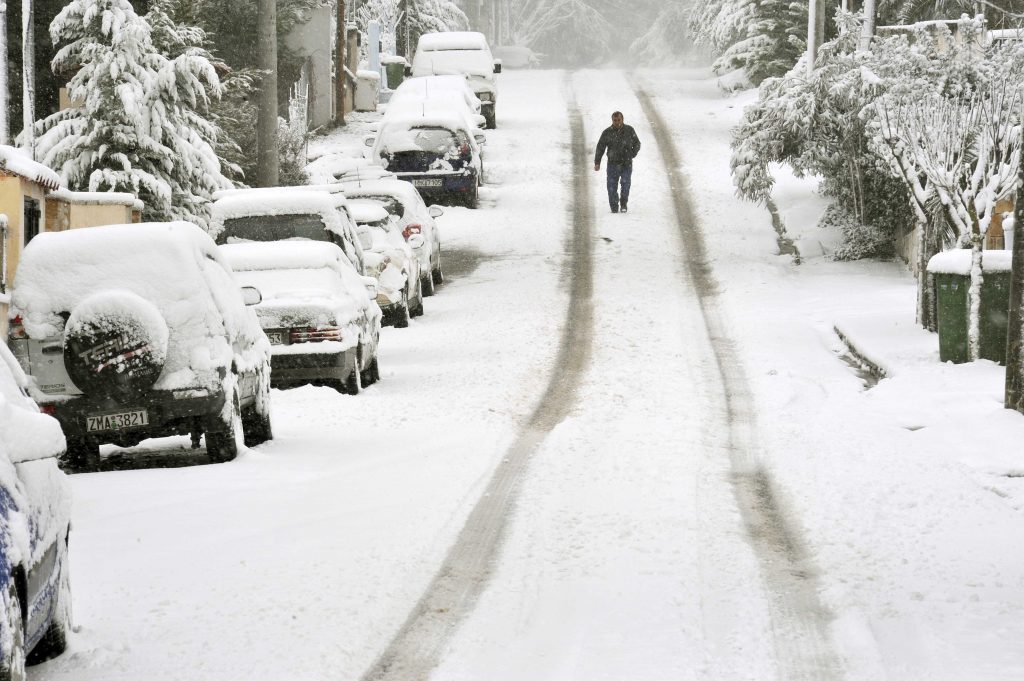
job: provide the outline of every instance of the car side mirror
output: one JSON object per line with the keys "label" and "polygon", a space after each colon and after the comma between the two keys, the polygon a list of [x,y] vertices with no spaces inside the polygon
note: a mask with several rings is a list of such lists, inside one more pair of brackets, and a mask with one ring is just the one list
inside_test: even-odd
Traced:
{"label": "car side mirror", "polygon": [[64,453],[65,449],[65,438],[58,421],[51,416],[36,412],[30,412],[26,410],[15,423],[22,436],[18,438],[18,446],[10,449],[8,457],[12,463],[23,463],[31,461],[54,458]]}
{"label": "car side mirror", "polygon": [[431,217],[436,218],[441,217],[444,213],[443,209],[439,206],[435,205],[432,205],[428,208],[428,212]]}
{"label": "car side mirror", "polygon": [[262,302],[262,294],[257,288],[250,286],[242,286],[241,290],[243,301],[246,306],[252,306],[257,305]]}
{"label": "car side mirror", "polygon": [[418,234],[411,234],[408,240],[408,243],[412,248],[417,249],[424,245],[425,241],[422,235]]}
{"label": "car side mirror", "polygon": [[500,59],[494,61],[494,67],[493,72],[496,74],[500,74],[502,71],[502,62]]}
{"label": "car side mirror", "polygon": [[482,145],[486,144],[487,140],[486,135],[482,133],[477,133],[473,136],[478,145]]}
{"label": "car side mirror", "polygon": [[375,141],[375,137],[370,136],[372,137],[368,137],[364,138],[364,145],[367,147],[371,147],[374,145]]}

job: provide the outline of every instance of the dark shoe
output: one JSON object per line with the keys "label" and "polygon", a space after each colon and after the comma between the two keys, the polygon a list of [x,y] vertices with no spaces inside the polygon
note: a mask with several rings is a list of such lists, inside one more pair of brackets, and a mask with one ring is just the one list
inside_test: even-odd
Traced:
{"label": "dark shoe", "polygon": [[611,212],[613,213],[617,213],[619,212],[618,208],[614,207],[611,207]]}
{"label": "dark shoe", "polygon": [[620,204],[620,212],[625,213],[627,212],[627,202],[623,200]]}

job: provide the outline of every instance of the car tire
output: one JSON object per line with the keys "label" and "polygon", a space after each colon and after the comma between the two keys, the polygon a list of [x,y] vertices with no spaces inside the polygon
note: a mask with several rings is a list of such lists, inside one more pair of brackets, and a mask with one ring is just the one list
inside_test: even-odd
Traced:
{"label": "car tire", "polygon": [[410,306],[410,316],[415,317],[421,317],[424,313],[424,304],[423,297],[424,299],[422,288],[418,286],[418,294],[415,304]]}
{"label": "car tire", "polygon": [[233,460],[237,457],[239,441],[244,442],[244,429],[238,394],[234,391],[231,398],[232,402],[231,410],[227,420],[220,414],[208,418],[205,430],[205,438],[208,458],[214,463],[225,463]]}
{"label": "car tire", "polygon": [[410,321],[410,313],[408,295],[408,288],[402,290],[402,297],[399,307],[396,309],[395,314],[394,326],[397,328],[408,328]]}
{"label": "car tire", "polygon": [[425,277],[421,278],[421,286],[422,296],[427,297],[432,297],[435,293],[435,288],[432,275],[428,273]]}
{"label": "car tire", "polygon": [[100,452],[98,443],[85,439],[67,438],[66,452],[63,459],[68,469],[75,472],[87,472],[99,470],[100,465]]}
{"label": "car tire", "polygon": [[378,358],[375,354],[363,375],[363,387],[371,385],[379,381],[380,378],[378,362]]}
{"label": "car tire", "polygon": [[28,656],[25,664],[32,665],[37,664],[56,657],[63,653],[67,646],[68,634],[71,630],[71,604],[70,577],[67,563],[68,549],[68,534],[64,539],[64,558],[61,564],[61,570],[58,580],[56,599],[53,608],[53,615],[49,625],[43,636]]}
{"label": "car tire", "polygon": [[361,367],[362,363],[362,351],[361,346],[357,348],[355,365],[353,371],[344,382],[344,392],[351,395],[357,395],[362,391],[363,385],[363,371]]}
{"label": "car tire", "polygon": [[269,380],[264,378],[265,373],[261,373],[260,392],[253,404],[243,415],[243,422],[244,442],[247,447],[257,446],[273,439],[273,433],[271,421],[269,401]]}
{"label": "car tire", "polygon": [[492,113],[489,115],[485,113],[484,115],[485,119],[485,129],[496,129],[496,113]]}
{"label": "car tire", "polygon": [[477,209],[479,206],[479,186],[474,186],[472,190],[468,195],[466,199],[466,206],[471,209]]}
{"label": "car tire", "polygon": [[4,616],[6,632],[12,642],[9,649],[5,651],[3,657],[0,661],[0,681],[23,681],[27,678],[25,669],[26,661],[24,620],[20,598],[12,578],[9,584]]}
{"label": "car tire", "polygon": [[444,284],[444,276],[439,256],[437,267],[432,271],[432,277],[435,287]]}

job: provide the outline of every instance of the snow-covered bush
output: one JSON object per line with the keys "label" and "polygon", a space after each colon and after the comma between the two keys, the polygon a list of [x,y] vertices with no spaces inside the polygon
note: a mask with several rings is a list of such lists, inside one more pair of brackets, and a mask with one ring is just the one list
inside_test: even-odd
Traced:
{"label": "snow-covered bush", "polygon": [[893,256],[893,234],[885,227],[865,225],[852,213],[839,203],[831,203],[819,223],[819,227],[830,229],[838,229],[843,236],[843,243],[830,255],[833,259],[842,261],[869,258],[887,258]]}
{"label": "snow-covered bush", "polygon": [[53,43],[61,46],[51,63],[55,71],[78,69],[68,85],[69,96],[82,105],[61,111],[36,124],[38,155],[45,164],[58,169],[71,188],[92,191],[125,191],[137,194],[144,201],[147,220],[182,219],[200,223],[207,222],[207,205],[213,192],[230,186],[214,150],[218,129],[206,117],[211,101],[221,94],[220,82],[211,62],[203,56],[187,50],[172,60],[160,54],[153,43],[149,24],[136,14],[128,0],[72,0],[56,17],[50,27]]}

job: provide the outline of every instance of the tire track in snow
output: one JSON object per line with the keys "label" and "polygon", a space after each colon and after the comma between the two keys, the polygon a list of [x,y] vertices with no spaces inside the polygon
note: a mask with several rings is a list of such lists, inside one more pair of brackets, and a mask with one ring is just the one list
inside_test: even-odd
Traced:
{"label": "tire track in snow", "polygon": [[682,169],[682,162],[671,135],[651,97],[636,81],[635,74],[632,79],[634,92],[651,127],[663,159],[671,190],[686,267],[698,298],[723,390],[724,409],[729,428],[729,447],[734,495],[759,561],[769,604],[779,678],[784,681],[829,681],[843,679],[842,667],[829,639],[829,626],[832,616],[818,600],[818,580],[798,536],[780,505],[770,477],[757,457],[755,410],[742,363],[717,304],[717,284],[709,262],[700,225],[691,208],[693,202]]}
{"label": "tire track in snow", "polygon": [[526,423],[506,453],[430,585],[389,645],[362,677],[362,681],[418,681],[427,678],[440,661],[451,637],[475,605],[490,577],[492,564],[500,548],[520,483],[533,453],[554,427],[566,417],[574,404],[576,389],[590,360],[593,337],[593,307],[592,300],[594,212],[588,184],[588,151],[585,144],[583,118],[576,105],[568,73],[564,85],[570,97],[569,112],[573,155],[570,161],[574,202],[568,211],[565,279],[569,288],[568,309],[553,372],[543,395]]}

